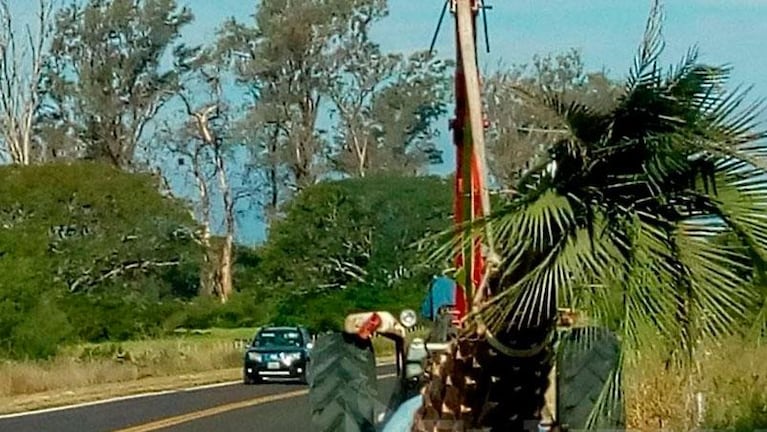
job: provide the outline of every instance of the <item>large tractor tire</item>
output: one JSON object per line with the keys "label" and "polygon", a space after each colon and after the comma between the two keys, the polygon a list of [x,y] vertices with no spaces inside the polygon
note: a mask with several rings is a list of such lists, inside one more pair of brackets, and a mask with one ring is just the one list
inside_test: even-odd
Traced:
{"label": "large tractor tire", "polygon": [[352,335],[341,333],[331,333],[318,336],[312,355],[310,370],[309,396],[314,430],[318,432],[375,432],[375,412],[378,405],[377,398],[376,371],[375,358],[371,342]]}
{"label": "large tractor tire", "polygon": [[557,358],[557,400],[558,422],[564,430],[576,431],[583,430],[619,430],[625,428],[625,417],[623,393],[621,385],[620,360],[620,348],[618,338],[607,329],[595,327],[576,328],[560,332]]}

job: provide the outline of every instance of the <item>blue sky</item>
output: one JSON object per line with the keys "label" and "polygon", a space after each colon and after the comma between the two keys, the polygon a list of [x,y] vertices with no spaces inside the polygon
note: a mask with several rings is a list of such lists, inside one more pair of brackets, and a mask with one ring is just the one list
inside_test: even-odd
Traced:
{"label": "blue sky", "polygon": [[[588,69],[606,69],[611,76],[618,78],[625,76],[633,60],[636,48],[641,38],[651,0],[487,0],[494,8],[488,15],[492,53],[479,53],[482,66],[493,67],[501,61],[507,64],[528,62],[534,54],[561,51],[574,47],[581,49]],[[767,0],[667,0],[664,32],[667,46],[663,61],[668,64],[675,64],[691,45],[698,44],[703,62],[731,64],[734,68],[732,84],[754,85],[753,96],[767,97]],[[442,5],[442,0],[389,0],[390,15],[376,26],[373,34],[384,50],[409,52],[428,48]],[[251,22],[256,3],[252,0],[178,0],[190,7],[196,16],[195,22],[186,28],[183,36],[189,44],[205,43],[214,39],[216,30],[225,19],[233,16],[239,21]],[[250,245],[262,239],[264,230],[256,215],[250,212],[240,219],[240,241]],[[454,48],[452,22],[449,15],[437,43],[438,52],[451,58]],[[445,163],[435,168],[435,172],[444,173],[452,170],[454,161],[451,144],[448,139],[446,118],[440,143],[445,152]],[[21,21],[31,18],[35,10],[35,0],[11,0],[11,6]]]}
{"label": "blue sky", "polygon": [[[650,4],[650,0],[487,0],[494,9],[488,14],[492,53],[481,55],[481,60],[490,67],[501,60],[507,63],[526,62],[533,54],[564,50],[573,47],[581,48],[589,68],[605,68],[620,76],[628,69],[641,36]],[[704,59],[717,63],[732,63],[735,67],[735,80],[756,84],[758,93],[767,95],[767,74],[763,73],[767,59],[760,58],[765,51],[763,45],[767,39],[767,0],[669,0],[665,6],[666,16],[665,34],[667,43],[666,60],[674,63],[692,44],[699,44]],[[376,26],[374,35],[386,50],[409,51],[428,48],[443,0],[389,0],[390,15]],[[240,20],[248,20],[255,9],[253,0],[185,0],[197,16],[197,22],[188,28],[185,35],[190,41],[201,42],[213,38],[216,27],[227,17],[233,16]],[[439,52],[449,55],[453,52],[452,23],[446,21],[437,45]]]}

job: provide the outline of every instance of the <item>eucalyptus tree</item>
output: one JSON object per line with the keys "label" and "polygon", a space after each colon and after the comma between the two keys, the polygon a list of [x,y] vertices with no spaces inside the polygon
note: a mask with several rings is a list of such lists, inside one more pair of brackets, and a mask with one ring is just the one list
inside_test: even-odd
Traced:
{"label": "eucalyptus tree", "polygon": [[334,57],[336,64],[328,92],[337,126],[330,157],[334,169],[351,176],[363,177],[370,173],[385,172],[411,175],[420,174],[428,164],[442,162],[442,153],[436,143],[438,132],[434,122],[446,113],[447,98],[450,91],[450,81],[447,74],[451,62],[442,60],[427,52],[417,52],[407,57],[400,54],[384,54],[368,36],[369,29],[364,28],[350,31]]}
{"label": "eucalyptus tree", "polygon": [[[220,32],[219,49],[228,54],[238,80],[247,90],[251,97],[250,116],[253,123],[273,131],[265,137],[268,141],[259,158],[268,159],[282,171],[287,171],[290,189],[300,190],[316,182],[326,171],[325,161],[326,143],[318,124],[322,106],[325,102],[332,65],[331,55],[353,21],[371,19],[383,11],[385,2],[378,0],[339,1],[335,0],[268,0],[260,3],[254,15],[255,22],[251,24],[240,23],[233,19],[225,23]],[[275,175],[274,180],[285,177]]]}
{"label": "eucalyptus tree", "polygon": [[41,141],[34,138],[38,123],[36,118],[44,96],[41,86],[45,61],[49,53],[51,38],[53,31],[53,2],[46,0],[39,0],[35,27],[27,26],[25,32],[19,32],[18,24],[13,17],[7,0],[2,0],[0,4],[0,126],[3,145],[1,149],[4,158],[15,164],[24,165],[46,158]]}
{"label": "eucalyptus tree", "polygon": [[593,107],[597,104],[608,107],[614,103],[622,90],[619,84],[608,78],[604,72],[586,72],[580,51],[572,49],[561,53],[534,56],[531,64],[515,65],[509,68],[500,67],[485,78],[483,91],[489,125],[487,132],[488,170],[493,182],[504,188],[510,188],[545,155],[547,149],[557,141],[559,132],[556,127],[556,117],[529,98],[521,97],[518,88],[522,88],[534,94],[556,94],[568,101],[578,101]]}
{"label": "eucalyptus tree", "polygon": [[178,77],[172,67],[163,68],[163,58],[180,36],[180,30],[194,19],[189,7],[180,7],[175,0],[89,0],[83,4],[75,2],[57,11],[50,57],[46,61],[43,85],[46,95],[41,112],[41,120],[44,124],[43,135],[56,156],[85,157],[99,160],[124,168],[131,166],[149,125],[164,105],[176,94]]}
{"label": "eucalyptus tree", "polygon": [[445,76],[448,63],[420,52],[406,57],[397,53],[384,53],[370,35],[372,27],[389,13],[386,0],[269,0],[259,3],[252,23],[229,20],[220,31],[218,43],[220,54],[228,59],[239,84],[248,97],[238,129],[241,139],[252,152],[252,167],[266,186],[261,199],[270,220],[278,213],[278,208],[290,196],[331,175],[339,174],[362,177],[372,172],[421,172],[426,163],[438,161],[441,155],[436,146],[434,122],[444,112],[448,83]]}

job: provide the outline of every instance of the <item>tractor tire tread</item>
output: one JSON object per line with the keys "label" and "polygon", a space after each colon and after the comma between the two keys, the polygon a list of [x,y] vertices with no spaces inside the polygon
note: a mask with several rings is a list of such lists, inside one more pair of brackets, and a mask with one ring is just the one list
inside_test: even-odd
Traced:
{"label": "tractor tire tread", "polygon": [[370,342],[344,333],[331,333],[322,335],[317,340],[313,351],[309,377],[309,398],[314,430],[318,432],[372,432],[376,429],[374,415],[377,402],[376,370],[374,353]]}

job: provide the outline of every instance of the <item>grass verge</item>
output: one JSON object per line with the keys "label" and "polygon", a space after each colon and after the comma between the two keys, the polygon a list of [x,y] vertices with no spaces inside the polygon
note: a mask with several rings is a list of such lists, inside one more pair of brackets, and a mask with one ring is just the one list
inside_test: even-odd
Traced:
{"label": "grass verge", "polygon": [[[252,337],[255,329],[220,329],[183,333],[163,339],[115,343],[87,344],[65,348],[57,357],[43,361],[7,362],[0,363],[0,410],[5,413],[21,409],[31,409],[127,394],[183,386],[213,383],[238,378],[244,349],[243,340]],[[25,402],[14,402],[23,398]]]}
{"label": "grass verge", "polygon": [[[700,416],[702,421],[701,427],[710,430],[749,431],[767,429],[767,346],[760,346],[734,338],[700,350],[698,373],[689,385],[686,373],[673,367],[668,368],[659,356],[651,356],[637,361],[635,365],[626,371],[626,383],[628,425],[630,429],[640,431],[677,430],[692,430],[697,416],[697,400],[690,398],[689,394],[700,393],[703,411]],[[692,388],[693,392],[687,393],[686,388]]]}
{"label": "grass verge", "polygon": [[[161,339],[115,343],[87,344],[66,348],[55,358],[44,361],[8,362],[0,363],[0,414],[5,414],[72,404],[140,393],[168,390],[236,380],[241,378],[242,359],[245,341],[251,339],[255,332],[255,328],[215,329],[179,333],[174,337]],[[379,361],[386,361],[394,353],[394,343],[382,337],[373,339]],[[412,338],[424,332],[415,332],[410,334]]]}
{"label": "grass verge", "polygon": [[242,376],[240,367],[182,375],[145,378],[140,380],[106,383],[74,387],[65,391],[61,389],[12,396],[0,397],[0,414],[5,414],[70,405],[144,393],[155,392],[226,382],[236,380]]}

